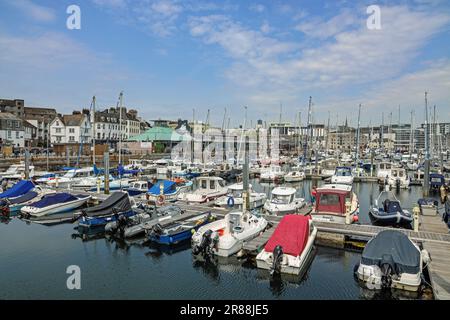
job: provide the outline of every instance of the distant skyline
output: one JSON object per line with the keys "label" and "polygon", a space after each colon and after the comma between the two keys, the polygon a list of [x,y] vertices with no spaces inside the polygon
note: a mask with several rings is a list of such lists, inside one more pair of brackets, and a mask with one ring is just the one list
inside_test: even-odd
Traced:
{"label": "distant skyline", "polygon": [[[302,113],[302,123],[306,124],[309,96],[313,97],[315,122],[327,123],[329,111],[331,125],[344,123],[346,117],[350,126],[357,126],[358,104],[362,104],[361,125],[380,125],[383,111],[386,125],[392,112],[392,124],[398,123],[398,105],[401,109],[402,123],[410,123],[410,110],[415,110],[417,124],[424,121],[424,91],[428,92],[429,107],[436,105],[439,122],[450,122],[450,2],[445,0],[347,1],[294,0],[290,1],[96,0],[74,1],[30,0],[1,1],[0,38],[0,98],[24,99],[26,106],[54,107],[61,113],[70,113],[74,110],[89,107],[92,96],[96,95],[99,109],[115,106],[120,92],[124,90],[124,106],[137,109],[144,119],[192,119],[192,109],[196,109],[196,119],[204,121],[209,108],[211,123],[221,126],[225,107],[233,127],[243,123],[244,106],[248,106],[248,123],[261,119],[270,122],[279,120],[280,103],[283,110],[282,120],[293,123],[298,112]],[[67,7],[74,4],[81,8],[81,30],[66,29]],[[380,7],[381,30],[368,30],[366,8],[374,3]]]}

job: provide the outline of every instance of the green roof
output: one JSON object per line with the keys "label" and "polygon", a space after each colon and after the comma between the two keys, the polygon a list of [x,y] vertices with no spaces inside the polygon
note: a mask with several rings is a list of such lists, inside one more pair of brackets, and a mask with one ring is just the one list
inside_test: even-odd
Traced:
{"label": "green roof", "polygon": [[144,133],[130,138],[131,141],[139,141],[143,142],[148,141],[181,141],[188,138],[184,136],[179,134],[174,130],[168,127],[153,127],[149,129]]}

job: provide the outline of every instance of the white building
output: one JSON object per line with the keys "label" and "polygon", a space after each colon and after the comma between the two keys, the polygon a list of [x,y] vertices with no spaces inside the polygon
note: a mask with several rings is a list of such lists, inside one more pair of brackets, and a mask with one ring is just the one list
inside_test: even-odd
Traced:
{"label": "white building", "polygon": [[10,145],[14,147],[25,147],[24,131],[23,120],[20,118],[10,113],[6,112],[0,112],[0,145]]}
{"label": "white building", "polygon": [[80,143],[89,144],[91,141],[92,132],[91,134],[91,124],[88,115],[80,113],[75,113],[71,115],[56,116],[50,124],[50,140],[52,144],[63,144]]}

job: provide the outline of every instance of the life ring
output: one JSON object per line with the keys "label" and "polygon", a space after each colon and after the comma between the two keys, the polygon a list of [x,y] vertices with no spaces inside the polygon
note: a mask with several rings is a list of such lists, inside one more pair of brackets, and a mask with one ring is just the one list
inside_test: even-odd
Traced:
{"label": "life ring", "polygon": [[164,204],[165,199],[164,195],[159,195],[157,199],[157,204],[160,205]]}
{"label": "life ring", "polygon": [[233,197],[231,196],[230,196],[227,201],[227,206],[231,208],[234,207],[235,202]]}

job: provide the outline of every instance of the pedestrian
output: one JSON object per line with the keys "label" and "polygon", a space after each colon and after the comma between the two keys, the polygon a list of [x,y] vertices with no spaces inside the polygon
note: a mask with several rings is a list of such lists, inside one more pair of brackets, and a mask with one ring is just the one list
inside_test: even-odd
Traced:
{"label": "pedestrian", "polygon": [[311,193],[311,199],[312,203],[315,203],[316,201],[317,191],[317,187],[315,186],[313,186]]}

